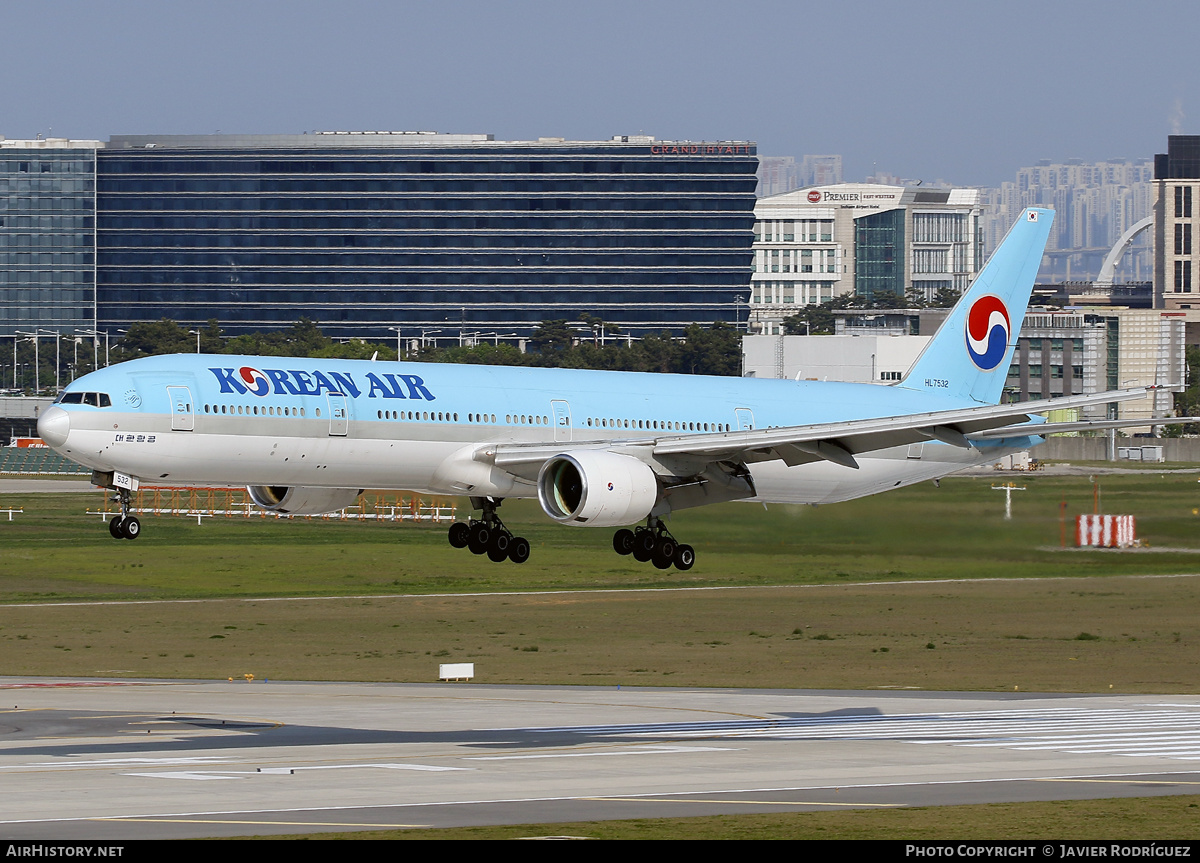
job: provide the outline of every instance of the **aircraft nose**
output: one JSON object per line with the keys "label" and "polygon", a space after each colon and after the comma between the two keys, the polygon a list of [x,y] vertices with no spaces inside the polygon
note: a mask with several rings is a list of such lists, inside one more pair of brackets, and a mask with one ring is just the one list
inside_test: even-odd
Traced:
{"label": "aircraft nose", "polygon": [[70,418],[68,412],[57,406],[52,406],[43,412],[38,421],[37,428],[40,437],[50,446],[54,448],[63,446],[67,439],[70,428]]}

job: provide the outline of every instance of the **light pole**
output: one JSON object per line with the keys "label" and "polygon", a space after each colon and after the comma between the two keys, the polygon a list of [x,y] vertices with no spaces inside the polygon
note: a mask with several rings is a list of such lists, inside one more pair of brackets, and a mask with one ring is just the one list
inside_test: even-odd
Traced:
{"label": "light pole", "polygon": [[198,328],[197,330],[188,330],[189,334],[194,334],[196,337],[196,353],[199,354],[201,353],[201,347],[200,342],[201,336],[201,332]]}
{"label": "light pole", "polygon": [[31,337],[25,340],[34,342],[35,350],[34,366],[35,372],[35,396],[40,390],[40,379],[39,356],[38,347],[39,343],[37,329],[33,332],[15,331],[20,335]]}
{"label": "light pole", "polygon": [[397,361],[402,360],[401,341],[401,328],[397,326],[398,327],[389,327],[388,330],[396,333],[396,341]]}
{"label": "light pole", "polygon": [[60,380],[61,355],[60,351],[61,347],[61,335],[59,331],[40,328],[37,331],[55,335],[56,339],[56,355],[55,378],[55,386],[56,392],[61,391]]}

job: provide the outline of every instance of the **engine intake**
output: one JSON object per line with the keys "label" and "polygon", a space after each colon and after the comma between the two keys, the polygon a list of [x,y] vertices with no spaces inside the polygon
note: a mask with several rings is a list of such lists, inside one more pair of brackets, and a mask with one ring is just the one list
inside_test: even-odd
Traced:
{"label": "engine intake", "polygon": [[250,486],[246,489],[254,503],[266,511],[292,515],[315,515],[338,511],[354,503],[362,490],[337,488],[265,486]]}
{"label": "engine intake", "polygon": [[605,527],[625,525],[639,521],[649,515],[659,496],[657,479],[652,469],[642,461],[632,457],[599,450],[582,450],[563,453],[548,460],[540,469],[537,485],[539,501],[543,509],[551,518],[565,524]]}

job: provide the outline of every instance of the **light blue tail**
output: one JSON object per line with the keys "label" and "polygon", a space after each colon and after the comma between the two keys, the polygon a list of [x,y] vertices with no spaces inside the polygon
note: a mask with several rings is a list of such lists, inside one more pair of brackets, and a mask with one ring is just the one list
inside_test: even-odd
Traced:
{"label": "light blue tail", "polygon": [[1029,208],[1022,213],[976,279],[950,313],[900,385],[906,388],[941,393],[986,404],[997,404],[1001,396],[1016,343],[1053,221],[1053,210]]}

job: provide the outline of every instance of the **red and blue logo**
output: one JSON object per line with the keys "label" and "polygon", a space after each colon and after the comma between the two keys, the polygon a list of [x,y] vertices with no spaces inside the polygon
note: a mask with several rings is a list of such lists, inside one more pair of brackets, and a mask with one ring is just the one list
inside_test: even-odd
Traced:
{"label": "red and blue logo", "polygon": [[270,392],[270,383],[267,377],[262,371],[249,367],[242,367],[238,369],[238,375],[244,383],[244,385],[250,393],[260,397],[265,396]]}
{"label": "red and blue logo", "polygon": [[1003,302],[995,295],[986,295],[975,301],[970,308],[967,315],[966,330],[967,351],[976,366],[985,371],[992,371],[1002,362],[1007,350],[1011,327],[1009,314]]}

